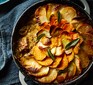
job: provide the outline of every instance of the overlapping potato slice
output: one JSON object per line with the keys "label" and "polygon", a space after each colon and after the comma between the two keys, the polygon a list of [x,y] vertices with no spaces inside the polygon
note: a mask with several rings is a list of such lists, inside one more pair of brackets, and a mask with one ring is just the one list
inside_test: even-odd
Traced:
{"label": "overlapping potato slice", "polygon": [[88,33],[92,31],[93,34],[93,30],[91,25],[83,23],[80,23],[77,27],[76,29],[78,32],[83,34],[84,33]]}
{"label": "overlapping potato slice", "polygon": [[84,42],[82,46],[83,50],[89,55],[93,55],[93,35],[89,33],[84,33],[86,34],[82,34],[83,38],[84,38]]}
{"label": "overlapping potato slice", "polygon": [[50,66],[50,68],[56,68],[60,63],[62,59],[62,56],[56,56],[55,60]]}
{"label": "overlapping potato slice", "polygon": [[67,67],[69,62],[68,61],[66,54],[65,55],[64,53],[63,58],[57,68],[57,69],[62,70],[63,70]]}
{"label": "overlapping potato slice", "polygon": [[51,15],[56,14],[61,6],[62,5],[56,4],[47,4],[46,7],[46,15],[48,20],[50,20]]}
{"label": "overlapping potato slice", "polygon": [[63,18],[67,20],[68,22],[72,22],[71,21],[75,16],[76,18],[77,13],[76,15],[76,10],[72,7],[66,6],[68,7],[65,7],[61,9],[60,8],[60,13],[61,13]]}
{"label": "overlapping potato slice", "polygon": [[46,8],[43,6],[39,7],[35,12],[35,15],[38,23],[42,23],[41,24],[45,22],[48,22],[48,20],[46,16]]}
{"label": "overlapping potato slice", "polygon": [[62,46],[58,46],[60,47],[56,47],[56,51],[55,56],[59,56],[63,54],[64,52],[64,48],[63,50]]}
{"label": "overlapping potato slice", "polygon": [[62,43],[64,48],[65,48],[67,44],[71,42],[71,37],[67,35],[69,34],[65,33],[63,34],[62,35]]}
{"label": "overlapping potato slice", "polygon": [[58,39],[57,37],[52,37],[51,39],[51,43],[50,47],[52,48],[58,46],[58,41],[57,43]]}
{"label": "overlapping potato slice", "polygon": [[61,73],[61,74],[57,76],[57,82],[59,83],[63,82],[66,78],[67,76],[67,72],[65,72]]}
{"label": "overlapping potato slice", "polygon": [[22,65],[23,66],[28,70],[32,72],[38,72],[41,68],[42,66],[39,64],[37,62],[33,57],[34,56],[31,56],[27,57],[26,58],[24,57],[20,58],[20,62]]}
{"label": "overlapping potato slice", "polygon": [[85,51],[81,49],[82,50],[80,50],[78,55],[81,61],[81,66],[82,68],[86,68],[89,64],[90,61],[88,56],[86,52]]}
{"label": "overlapping potato slice", "polygon": [[38,72],[34,73],[30,71],[29,70],[29,74],[37,77],[42,77],[48,74],[49,70],[49,67],[42,67]]}
{"label": "overlapping potato slice", "polygon": [[39,49],[38,46],[34,46],[32,49],[31,54],[33,54],[35,59],[38,60],[42,60],[46,58],[46,51],[44,50]]}
{"label": "overlapping potato slice", "polygon": [[66,50],[65,49],[65,53],[68,55],[71,54],[73,50],[72,49],[71,47],[70,49]]}
{"label": "overlapping potato slice", "polygon": [[41,61],[36,61],[43,66],[48,66],[52,64],[53,62],[52,58],[49,57],[45,58],[45,59]]}
{"label": "overlapping potato slice", "polygon": [[81,65],[81,61],[78,55],[75,55],[74,63],[75,63],[77,70],[76,71],[76,75],[78,75],[82,72]]}
{"label": "overlapping potato slice", "polygon": [[74,77],[74,76],[76,73],[76,67],[75,63],[71,62],[68,68],[68,73],[67,78],[70,79],[70,78]]}
{"label": "overlapping potato slice", "polygon": [[36,78],[39,82],[44,83],[50,83],[54,81],[56,79],[57,75],[57,70],[55,69],[50,69],[49,73],[47,73],[49,74],[40,78]]}
{"label": "overlapping potato slice", "polygon": [[72,50],[72,53],[68,55],[66,55],[69,62],[71,62],[74,58],[74,52]]}

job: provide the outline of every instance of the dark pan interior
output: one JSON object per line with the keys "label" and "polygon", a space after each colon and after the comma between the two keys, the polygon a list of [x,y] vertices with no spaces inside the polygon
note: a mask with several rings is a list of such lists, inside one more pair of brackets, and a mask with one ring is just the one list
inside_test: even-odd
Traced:
{"label": "dark pan interior", "polygon": [[[21,16],[20,14],[20,17],[16,23],[13,30],[12,37],[12,47],[13,57],[15,62],[21,71],[25,76],[27,76],[26,72],[24,70],[16,59],[15,60],[14,53],[15,55],[14,51],[15,47],[15,42],[18,40],[19,36],[19,32],[18,34],[19,29],[23,27],[23,26],[27,24],[26,23],[30,18],[31,14],[35,13],[34,12],[38,7],[48,3],[55,3],[67,5],[72,6],[77,10],[81,12],[79,13],[83,14],[81,15],[84,16],[92,23],[89,23],[93,26],[92,20],[90,16],[80,7],[76,4],[70,1],[62,0],[44,0],[40,1],[32,5],[25,10]],[[61,84],[70,84],[74,82],[75,82],[80,79],[88,72],[92,65],[92,60],[90,64],[88,67],[83,73],[81,73],[83,74],[78,77],[69,81],[67,81]]]}

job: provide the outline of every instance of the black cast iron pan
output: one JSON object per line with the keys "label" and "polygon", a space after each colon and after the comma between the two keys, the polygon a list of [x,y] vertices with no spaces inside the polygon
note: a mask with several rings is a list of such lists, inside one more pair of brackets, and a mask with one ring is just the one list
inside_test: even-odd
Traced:
{"label": "black cast iron pan", "polygon": [[[91,24],[93,27],[93,22],[89,14],[83,9],[78,5],[69,0],[41,0],[39,1],[34,4],[30,6],[20,15],[18,20],[16,22],[13,29],[11,41],[12,41],[11,48],[12,46],[12,55],[15,62],[21,72],[27,77],[28,76],[24,69],[23,67],[22,69],[22,67],[16,58],[14,50],[15,49],[14,44],[18,39],[19,37],[19,33],[18,32],[20,29],[21,28],[24,26],[29,19],[31,15],[32,14],[33,14],[36,9],[40,6],[48,3],[55,3],[67,5],[75,7],[78,11],[79,10],[82,15],[86,17],[87,21],[91,21],[88,23]],[[88,74],[86,73],[90,70],[93,63],[93,60],[91,60],[90,64],[84,71],[81,75],[74,79],[72,79],[63,83],[62,84],[62,85],[71,84],[76,82],[83,78],[85,74]],[[31,76],[30,78],[34,80]],[[39,84],[41,83],[36,82]]]}

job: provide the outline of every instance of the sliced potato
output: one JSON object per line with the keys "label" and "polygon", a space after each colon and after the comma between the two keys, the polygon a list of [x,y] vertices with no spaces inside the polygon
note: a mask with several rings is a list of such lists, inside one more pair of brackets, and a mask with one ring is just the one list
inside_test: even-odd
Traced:
{"label": "sliced potato", "polygon": [[52,58],[49,57],[45,58],[45,59],[41,61],[36,61],[43,66],[48,66],[52,64],[53,62]]}
{"label": "sliced potato", "polygon": [[65,47],[69,42],[70,44],[71,38],[71,37],[64,33],[62,36],[62,42],[64,49]]}
{"label": "sliced potato", "polygon": [[68,65],[68,60],[66,55],[64,54],[63,58],[57,68],[57,69],[62,70],[64,70]]}
{"label": "sliced potato", "polygon": [[89,55],[93,55],[93,35],[88,33],[84,33],[86,34],[82,34],[83,38],[84,38],[84,42],[82,46],[83,50]]}
{"label": "sliced potato", "polygon": [[52,48],[58,46],[58,41],[57,43],[58,39],[57,37],[53,37],[52,36],[51,41],[50,47]]}
{"label": "sliced potato", "polygon": [[77,27],[76,29],[78,32],[83,34],[84,33],[88,33],[92,31],[93,32],[92,26],[88,24],[80,23]]}
{"label": "sliced potato", "polygon": [[29,72],[29,74],[37,77],[41,77],[47,75],[49,71],[49,67],[42,67],[39,71],[35,73],[31,72]]}
{"label": "sliced potato", "polygon": [[67,76],[67,72],[63,72],[65,73],[61,73],[61,74],[57,76],[57,82],[59,83],[63,82],[66,78]]}
{"label": "sliced potato", "polygon": [[37,44],[38,47],[43,49],[49,47],[47,45],[41,44],[43,43],[39,41]]}
{"label": "sliced potato", "polygon": [[23,66],[28,70],[31,72],[38,72],[41,68],[42,66],[39,64],[37,62],[33,57],[34,56],[32,56],[27,58],[23,57],[21,58],[20,61]]}
{"label": "sliced potato", "polygon": [[22,38],[18,41],[18,48],[17,48],[20,52],[26,48],[27,44],[27,37],[26,36]]}
{"label": "sliced potato", "polygon": [[56,47],[56,51],[55,56],[59,56],[63,54],[64,52],[64,48],[63,50],[62,46],[58,46],[60,47]]}
{"label": "sliced potato", "polygon": [[87,54],[84,50],[80,49],[82,50],[80,50],[78,55],[81,61],[81,66],[82,68],[86,68],[89,64],[90,61]]}
{"label": "sliced potato", "polygon": [[71,63],[70,64],[68,68],[68,73],[67,78],[69,79],[73,77],[76,73],[76,66],[73,62]]}
{"label": "sliced potato", "polygon": [[53,47],[51,50],[51,52],[54,56],[56,52],[56,47]]}
{"label": "sliced potato", "polygon": [[32,49],[31,54],[33,54],[35,59],[38,60],[42,60],[46,58],[46,51],[45,50],[41,50],[37,47],[39,46],[34,46]]}
{"label": "sliced potato", "polygon": [[72,53],[72,48],[71,48],[67,50],[65,50],[65,53],[68,55]]}
{"label": "sliced potato", "polygon": [[50,66],[50,68],[56,68],[60,63],[62,59],[62,57],[61,56],[57,56],[55,59],[55,60]]}
{"label": "sliced potato", "polygon": [[57,70],[55,69],[50,69],[49,73],[47,73],[49,74],[40,78],[37,78],[38,81],[42,83],[51,83],[52,82],[56,79],[57,75]]}
{"label": "sliced potato", "polygon": [[45,36],[40,39],[40,40],[43,45],[49,45],[50,43],[50,39],[47,37]]}
{"label": "sliced potato", "polygon": [[39,7],[35,12],[35,15],[38,23],[42,23],[41,24],[45,22],[49,22],[48,21],[46,14],[46,10],[44,6],[41,6],[43,7]]}
{"label": "sliced potato", "polygon": [[70,62],[74,59],[74,52],[72,50],[72,53],[68,55],[66,55],[68,59],[69,63]]}
{"label": "sliced potato", "polygon": [[54,5],[50,4],[47,4],[46,9],[46,15],[48,20],[50,20],[51,13],[52,11],[52,6]]}
{"label": "sliced potato", "polygon": [[75,16],[76,18],[77,13],[76,15],[76,10],[72,7],[66,6],[68,7],[65,7],[61,9],[60,10],[61,15],[62,13],[63,18],[67,20],[69,23]]}
{"label": "sliced potato", "polygon": [[75,57],[74,61],[77,68],[76,73],[78,75],[82,72],[81,65],[81,61],[78,55],[75,55]]}

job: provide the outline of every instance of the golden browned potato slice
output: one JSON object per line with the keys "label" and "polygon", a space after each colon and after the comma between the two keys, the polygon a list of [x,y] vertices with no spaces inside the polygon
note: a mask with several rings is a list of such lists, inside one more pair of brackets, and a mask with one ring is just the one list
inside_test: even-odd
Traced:
{"label": "golden browned potato slice", "polygon": [[41,77],[47,75],[49,71],[49,67],[42,67],[39,71],[35,73],[31,72],[29,72],[29,74],[37,77]]}
{"label": "golden browned potato slice", "polygon": [[56,68],[60,63],[62,59],[62,56],[58,56],[60,57],[56,57],[54,62],[49,66],[52,68]]}
{"label": "golden browned potato slice", "polygon": [[50,18],[52,14],[56,14],[61,6],[62,5],[56,4],[47,4],[46,7],[46,15],[48,20],[50,20]]}
{"label": "golden browned potato slice", "polygon": [[42,60],[46,58],[46,51],[44,50],[39,49],[38,46],[34,46],[32,49],[31,54],[35,56],[33,57],[37,60]]}
{"label": "golden browned potato slice", "polygon": [[27,57],[22,57],[20,60],[20,62],[22,65],[23,66],[28,70],[32,72],[38,72],[41,68],[42,66],[39,64],[37,62],[33,57],[34,56],[30,56],[30,57],[25,58]]}
{"label": "golden browned potato slice", "polygon": [[68,55],[66,55],[68,59],[69,63],[70,62],[74,59],[74,52],[72,50],[72,53]]}
{"label": "golden browned potato slice", "polygon": [[41,61],[37,61],[38,63],[44,66],[48,66],[52,64],[53,62],[52,58],[49,57],[45,58],[45,59]]}
{"label": "golden browned potato slice", "polygon": [[76,10],[72,7],[71,7],[67,6],[69,7],[65,7],[61,9],[60,8],[60,13],[61,13],[63,18],[67,20],[69,23],[75,16],[76,18],[77,13],[76,15]]}
{"label": "golden browned potato slice", "polygon": [[65,50],[65,53],[68,55],[72,53],[72,48],[71,48],[67,50]]}
{"label": "golden browned potato slice", "polygon": [[68,73],[67,78],[69,79],[73,77],[76,73],[76,67],[75,63],[72,62],[69,66],[68,69]]}
{"label": "golden browned potato slice", "polygon": [[18,48],[17,48],[20,52],[26,48],[27,44],[27,37],[26,36],[22,38],[18,41]]}
{"label": "golden browned potato slice", "polygon": [[88,33],[84,33],[86,34],[82,34],[83,38],[84,38],[84,42],[82,46],[83,50],[89,55],[93,55],[93,35]]}
{"label": "golden browned potato slice", "polygon": [[81,66],[82,68],[86,68],[89,64],[90,61],[87,54],[84,50],[80,49],[82,50],[80,50],[78,55],[81,61]]}
{"label": "golden browned potato slice", "polygon": [[48,20],[50,20],[51,13],[52,11],[52,6],[54,5],[50,4],[47,4],[46,9],[46,15]]}
{"label": "golden browned potato slice", "polygon": [[43,5],[42,7],[40,7],[35,11],[35,15],[38,23],[42,23],[41,24],[45,22],[49,22],[48,21],[46,14],[46,9]]}
{"label": "golden browned potato slice", "polygon": [[49,73],[47,73],[49,74],[40,78],[37,78],[38,81],[42,83],[51,83],[52,82],[56,79],[57,75],[57,70],[55,69],[50,69]]}
{"label": "golden browned potato slice", "polygon": [[63,82],[66,78],[67,76],[67,72],[63,72],[65,73],[61,73],[61,74],[57,76],[57,82],[59,83]]}
{"label": "golden browned potato slice", "polygon": [[77,27],[76,29],[78,32],[83,34],[84,33],[88,33],[92,31],[93,34],[93,30],[91,25],[83,23],[80,23]]}
{"label": "golden browned potato slice", "polygon": [[64,54],[63,58],[57,68],[57,69],[62,70],[64,70],[68,65],[68,60],[66,54]]}
{"label": "golden browned potato slice", "polygon": [[56,51],[55,56],[59,56],[63,54],[64,52],[64,48],[63,50],[62,46],[58,46],[60,47],[56,47]]}
{"label": "golden browned potato slice", "polygon": [[75,55],[75,59],[74,60],[77,70],[76,69],[76,74],[79,75],[82,71],[81,67],[81,63],[80,59],[78,55]]}
{"label": "golden browned potato slice", "polygon": [[58,39],[57,37],[52,37],[51,39],[51,43],[50,47],[52,48],[58,46],[58,41],[57,43]]}
{"label": "golden browned potato slice", "polygon": [[64,33],[62,36],[62,42],[64,49],[66,45],[71,42],[71,37]]}

